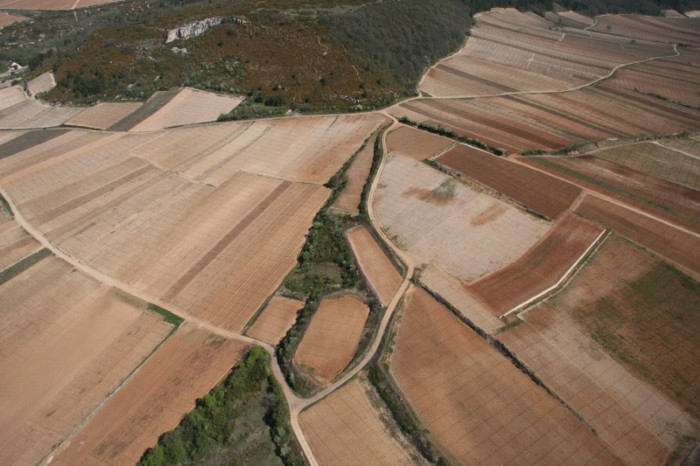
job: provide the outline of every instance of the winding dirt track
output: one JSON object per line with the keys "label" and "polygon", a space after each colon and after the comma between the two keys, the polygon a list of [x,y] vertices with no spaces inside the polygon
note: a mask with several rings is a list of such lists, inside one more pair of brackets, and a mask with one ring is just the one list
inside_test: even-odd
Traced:
{"label": "winding dirt track", "polygon": [[[371,223],[377,233],[393,251],[408,267],[400,287],[387,306],[387,310],[383,317],[375,339],[361,361],[340,379],[311,398],[303,399],[294,394],[286,382],[276,358],[274,348],[266,342],[218,327],[195,317],[176,307],[138,290],[122,282],[95,270],[74,257],[64,252],[50,242],[25,219],[5,190],[0,187],[0,193],[4,196],[14,213],[16,221],[43,246],[51,250],[54,254],[85,274],[105,284],[122,290],[148,302],[154,303],[191,323],[203,328],[216,335],[262,347],[270,354],[272,361],[272,373],[282,388],[290,409],[291,426],[310,464],[317,465],[318,463],[301,429],[299,422],[299,413],[306,408],[332,393],[352,378],[368,364],[378,349],[389,322],[398,304],[408,287],[414,272],[414,264],[411,258],[397,247],[380,228],[375,215],[372,202],[387,158],[383,157],[378,172],[373,181],[368,198],[368,210]],[[561,93],[577,90],[593,85],[613,75],[619,68],[667,57],[659,56],[615,66],[607,75],[585,84],[562,90],[509,92],[495,95],[496,96]],[[392,124],[383,134],[382,139],[383,147],[386,155],[386,134],[399,124],[395,117],[389,113],[390,108],[379,112],[392,119]],[[451,96],[430,99],[449,99],[477,97],[475,96]],[[403,101],[402,103],[426,97],[415,97]],[[675,43],[673,56],[679,55]]]}

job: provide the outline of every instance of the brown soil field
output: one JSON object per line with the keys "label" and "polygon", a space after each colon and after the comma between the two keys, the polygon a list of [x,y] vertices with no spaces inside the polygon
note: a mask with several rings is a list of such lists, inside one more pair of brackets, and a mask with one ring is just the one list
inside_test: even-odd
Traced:
{"label": "brown soil field", "polygon": [[700,160],[700,139],[697,137],[691,137],[689,138],[659,140],[658,143],[665,147],[678,151],[692,158],[695,157],[696,160]]}
{"label": "brown soil field", "polygon": [[635,15],[605,15],[600,17],[598,22],[593,29],[597,31],[603,31],[607,33],[624,36],[629,38],[671,42],[682,42],[695,47],[700,46],[700,18],[669,18]]}
{"label": "brown soil field", "polygon": [[221,338],[188,324],[181,328],[161,346],[158,350],[124,387],[112,397],[88,423],[64,446],[52,463],[59,465],[86,464],[136,464],[147,448],[155,446],[159,436],[175,428],[186,414],[194,408],[196,399],[203,397],[215,386],[240,359],[248,347],[242,343]]}
{"label": "brown soil field", "polygon": [[241,102],[242,98],[221,95],[189,88],[184,88],[166,104],[146,119],[130,129],[130,131],[152,131],[168,127],[215,121],[221,114],[229,112]]}
{"label": "brown soil field", "polygon": [[700,238],[623,207],[590,195],[586,195],[581,204],[577,207],[575,212],[582,216],[622,235],[664,257],[686,268],[693,273],[700,274]]}
{"label": "brown soil field", "polygon": [[373,200],[377,218],[383,229],[398,246],[416,258],[416,263],[430,263],[463,280],[471,281],[496,270],[515,260],[523,254],[545,234],[550,224],[489,195],[473,189],[460,181],[425,164],[403,156],[391,155],[384,168]]}
{"label": "brown soil field", "polygon": [[[700,342],[697,337],[700,326],[700,315],[692,310],[700,307],[700,284],[627,240],[613,236],[586,267],[564,291],[526,314],[527,321],[532,318],[536,325],[546,328],[547,316],[557,313],[565,313],[607,353],[640,379],[654,386],[667,397],[696,419],[700,418],[700,401],[697,397],[700,387],[700,375],[696,369],[700,363]],[[690,433],[684,430],[685,417],[672,411],[646,413],[645,418],[658,418],[656,428],[658,434],[666,424],[668,432],[677,438]],[[645,408],[651,410],[664,409],[664,404],[651,403]],[[539,317],[540,307],[544,312],[544,318]]]}
{"label": "brown soil field", "polygon": [[448,458],[460,463],[577,464],[589,463],[616,464],[621,462],[588,427],[505,357],[424,291],[416,288],[404,309],[390,363],[391,371],[407,401],[416,412],[429,436]]}
{"label": "brown soil field", "polygon": [[595,157],[613,162],[648,175],[657,177],[673,183],[677,183],[696,190],[700,190],[700,160],[687,155],[670,148],[676,144],[687,145],[695,143],[700,150],[700,143],[691,139],[673,140],[657,142],[646,142],[619,146],[591,152]]}
{"label": "brown soil field", "polygon": [[47,105],[33,99],[24,99],[13,105],[0,110],[0,129],[14,129],[39,128],[59,126],[82,111],[82,108],[72,107],[59,107]]}
{"label": "brown soil field", "polygon": [[23,131],[2,131],[0,134],[0,157],[3,157],[2,153],[3,151],[2,147],[6,144],[19,137],[26,133]]}
{"label": "brown soil field", "polygon": [[277,345],[286,334],[295,322],[298,313],[304,306],[304,302],[280,296],[275,296],[270,301],[259,317],[246,333],[250,336],[267,342],[273,345]]}
{"label": "brown soil field", "polygon": [[[99,133],[74,130],[0,160],[0,182],[26,218],[60,248],[96,269],[197,316],[236,331],[241,329],[294,265],[313,217],[329,196],[329,190],[322,186],[385,118],[359,115],[344,117],[315,117],[216,125],[150,133]],[[288,181],[271,176],[288,174],[315,184]]]}
{"label": "brown soil field", "polygon": [[364,147],[355,157],[351,165],[344,174],[347,181],[346,185],[340,193],[331,207],[343,213],[349,214],[354,216],[359,215],[359,209],[361,201],[361,196],[371,169],[373,161],[375,141],[378,133],[374,133],[368,138]]}
{"label": "brown soil field", "polygon": [[438,136],[424,131],[406,126],[402,126],[397,129],[387,134],[386,140],[388,153],[396,153],[400,155],[419,160],[429,159],[441,153],[457,144],[448,138]]}
{"label": "brown soil field", "polygon": [[685,227],[700,231],[700,190],[662,179],[656,176],[592,155],[584,155],[573,157],[537,157],[520,159],[521,161],[559,176],[590,190],[602,193]]}
{"label": "brown soil field", "polygon": [[355,354],[369,313],[369,308],[360,297],[354,294],[345,294],[341,296],[323,299],[314,315],[313,319],[295,353],[294,359],[295,363],[309,373],[319,382],[324,385],[328,384],[347,367]]}
{"label": "brown soil field", "polygon": [[558,217],[567,210],[580,194],[582,190],[574,185],[539,172],[513,163],[480,150],[460,145],[435,160],[440,163],[463,174],[519,203],[532,210],[553,219]]}
{"label": "brown soil field", "polygon": [[47,455],[90,415],[161,342],[172,328],[158,315],[136,307],[119,298],[107,287],[74,270],[65,262],[50,256],[0,286],[0,313],[4,322],[0,334],[0,356],[1,364],[0,391],[4,394],[0,399],[0,441],[4,446],[0,454],[0,464],[36,464]]}
{"label": "brown soil field", "polygon": [[138,103],[100,103],[94,106],[86,108],[80,113],[66,122],[67,125],[71,125],[99,129],[106,129],[110,127],[125,118],[130,114],[140,108],[142,104]]}
{"label": "brown soil field", "polygon": [[573,215],[567,215],[560,220],[541,241],[515,262],[469,285],[469,289],[492,309],[495,315],[499,316],[555,284],[598,237],[604,230]]}
{"label": "brown soil field", "polygon": [[176,89],[168,91],[157,91],[145,102],[136,110],[107,128],[109,131],[127,131],[144,121],[160,110],[166,105],[180,92]]}
{"label": "brown soil field", "polygon": [[0,271],[13,264],[24,257],[32,253],[37,251],[40,247],[39,243],[26,233],[26,231],[13,220],[5,217],[4,209],[0,208]]}
{"label": "brown soil field", "polygon": [[398,427],[394,425],[389,414],[381,411],[377,408],[377,397],[365,383],[357,379],[353,380],[321,401],[301,413],[300,424],[316,458],[320,464],[357,465],[402,465],[425,464],[416,454],[409,454],[405,441],[399,438]]}
{"label": "brown soil field", "polygon": [[41,93],[50,91],[52,89],[56,86],[55,77],[54,79],[53,73],[49,71],[42,74],[31,80],[27,82],[27,88],[30,96],[36,96]]}
{"label": "brown soil field", "polygon": [[28,18],[23,16],[13,15],[6,12],[0,12],[0,28],[7,26],[16,22],[26,21]]}
{"label": "brown soil field", "polygon": [[346,235],[362,272],[380,301],[383,305],[387,305],[392,299],[402,283],[402,279],[401,275],[390,258],[389,258],[370,232],[363,226],[357,226],[347,231]]}

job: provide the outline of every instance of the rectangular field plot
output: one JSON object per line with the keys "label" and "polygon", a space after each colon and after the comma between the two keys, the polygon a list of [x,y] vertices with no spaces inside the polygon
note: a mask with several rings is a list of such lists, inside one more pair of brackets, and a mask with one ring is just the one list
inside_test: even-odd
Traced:
{"label": "rectangular field plot", "polygon": [[50,106],[33,99],[25,99],[13,105],[0,110],[0,129],[14,129],[37,128],[59,126],[81,112],[83,108]]}
{"label": "rectangular field plot", "polygon": [[404,441],[397,438],[398,426],[390,430],[385,423],[390,422],[384,419],[386,415],[378,410],[372,398],[377,396],[360,380],[355,379],[300,414],[300,424],[316,458],[321,464],[368,465],[400,465],[425,464],[416,453],[411,454]]}
{"label": "rectangular field plot", "polygon": [[28,99],[28,98],[22,89],[18,86],[12,86],[0,90],[0,110],[3,110]]}
{"label": "rectangular field plot", "polygon": [[304,307],[305,302],[280,296],[275,296],[270,301],[261,314],[246,333],[250,336],[267,342],[273,345],[277,345],[286,334],[295,322],[298,312]]}
{"label": "rectangular field plot", "polygon": [[40,247],[39,243],[26,233],[26,231],[13,220],[3,218],[3,208],[0,206],[0,271],[26,256],[38,250]]}
{"label": "rectangular field plot", "polygon": [[581,203],[576,209],[576,213],[587,219],[600,224],[622,235],[679,265],[691,273],[697,274],[696,277],[700,276],[700,237],[644,215],[617,204],[587,194]]}
{"label": "rectangular field plot", "polygon": [[402,282],[402,278],[391,259],[387,256],[385,252],[372,235],[364,226],[357,226],[347,231],[346,235],[362,272],[380,301],[384,305],[388,304],[398,290]]}
{"label": "rectangular field plot", "polygon": [[521,166],[479,150],[460,145],[436,159],[440,163],[463,174],[521,204],[529,209],[551,218],[556,218],[566,211],[580,194],[581,190],[574,185],[528,168]]}
{"label": "rectangular field plot", "polygon": [[207,394],[227,373],[236,364],[247,349],[247,345],[216,336],[188,324],[178,330],[129,381],[120,391],[116,393],[80,431],[61,450],[52,464],[62,465],[85,464],[136,464],[147,449],[156,445],[160,435],[175,428],[186,414],[194,408],[196,400]]}
{"label": "rectangular field plot", "polygon": [[[700,232],[700,190],[660,178],[654,174],[650,174],[607,159],[601,158],[594,154],[571,157],[536,157],[521,159],[526,163],[561,177],[589,190],[596,191],[624,202],[637,208],[651,213],[656,216]],[[675,155],[683,157],[682,153]]]}
{"label": "rectangular field plot", "polygon": [[94,106],[86,108],[77,115],[66,122],[67,125],[71,125],[99,129],[106,129],[123,119],[141,107],[142,103],[100,103]]}
{"label": "rectangular field plot", "polygon": [[630,383],[631,377],[621,378],[616,372],[599,374],[596,370],[585,371],[599,383],[617,388],[616,396],[634,407],[633,415],[644,422],[669,448],[684,435],[692,435],[692,427],[688,420],[688,414],[697,419],[700,415],[700,404],[697,395],[700,389],[700,375],[696,369],[700,364],[700,343],[697,337],[700,326],[700,315],[695,311],[700,305],[700,284],[626,239],[612,236],[581,273],[561,293],[525,314],[525,320],[544,335],[551,336],[558,331],[563,337],[547,338],[566,345],[567,338],[561,329],[565,322],[556,315],[565,315],[586,335],[596,341],[595,346],[606,353],[637,378],[656,388],[663,396],[648,388],[638,388],[639,382]]}
{"label": "rectangular field plot", "polygon": [[327,384],[333,381],[337,375],[341,373],[350,362],[355,354],[370,310],[358,295],[346,294],[338,297],[323,298],[295,354],[294,360],[296,364],[309,373],[322,384]]}
{"label": "rectangular field plot", "polygon": [[375,197],[375,210],[377,218],[388,237],[422,263],[429,263],[441,268],[461,280],[471,281],[496,270],[517,259],[542,237],[550,227],[548,223],[494,197],[471,188],[458,180],[413,159],[393,154],[385,165]]}
{"label": "rectangular field plot", "polygon": [[469,289],[491,308],[495,315],[502,315],[541,292],[556,284],[600,236],[604,229],[568,214],[536,245],[519,259],[505,267],[469,285]]}
{"label": "rectangular field plot", "polygon": [[67,263],[49,256],[0,286],[0,314],[4,323],[0,332],[0,410],[3,414],[0,420],[0,462],[4,464],[36,464],[44,458],[94,411],[164,339],[172,328],[161,316],[127,303],[107,287],[74,270]]}
{"label": "rectangular field plot", "polygon": [[545,390],[536,384],[509,360],[420,288],[412,292],[401,319],[390,365],[392,373],[407,401],[415,411],[431,438],[450,460],[465,464],[491,463],[546,464],[616,464],[621,462],[590,429]]}
{"label": "rectangular field plot", "polygon": [[429,159],[444,152],[456,144],[453,140],[424,131],[406,126],[402,126],[397,129],[387,134],[386,140],[388,153],[396,153],[400,155],[419,160]]}
{"label": "rectangular field plot", "polygon": [[377,136],[376,132],[366,140],[365,145],[355,157],[351,165],[345,173],[346,184],[334,202],[332,207],[338,211],[352,215],[358,215],[361,201],[361,197],[373,163],[374,157],[375,141]]}

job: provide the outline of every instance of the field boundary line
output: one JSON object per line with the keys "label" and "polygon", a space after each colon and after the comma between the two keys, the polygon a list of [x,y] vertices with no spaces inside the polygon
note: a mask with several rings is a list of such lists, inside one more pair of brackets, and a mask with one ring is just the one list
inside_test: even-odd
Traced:
{"label": "field boundary line", "polygon": [[697,160],[700,160],[700,157],[697,156],[684,151],[679,149],[667,146],[663,144],[658,141],[652,141],[650,142],[666,149],[679,153]]}
{"label": "field boundary line", "polygon": [[574,275],[580,265],[593,249],[600,245],[604,240],[610,234],[610,230],[604,229],[560,278],[556,283],[512,308],[510,310],[499,316],[501,319],[538,301],[560,287],[567,281],[570,276]]}

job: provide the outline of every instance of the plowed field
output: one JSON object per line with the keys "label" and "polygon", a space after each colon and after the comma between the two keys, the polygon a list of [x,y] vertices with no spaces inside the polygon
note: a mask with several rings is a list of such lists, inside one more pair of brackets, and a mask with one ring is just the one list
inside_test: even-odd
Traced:
{"label": "plowed field", "polygon": [[0,314],[4,323],[0,335],[0,364],[2,375],[0,379],[0,410],[3,414],[0,420],[0,464],[36,464],[47,455],[90,415],[154,349],[172,328],[159,315],[136,308],[115,296],[110,289],[81,274],[59,259],[47,257],[0,287]]}
{"label": "plowed field", "polygon": [[413,407],[432,440],[453,460],[466,464],[489,463],[504,464],[512,462],[521,464],[578,463],[618,464],[622,460],[613,455],[596,435],[561,404],[479,336],[424,291],[416,289],[406,307],[398,331],[391,362],[391,371],[407,401]]}
{"label": "plowed field", "polygon": [[273,345],[277,345],[294,323],[298,313],[304,306],[304,302],[279,296],[275,296],[270,301],[259,317],[247,332],[249,336],[263,340]]}
{"label": "plowed field", "polygon": [[247,348],[244,344],[215,336],[204,330],[186,324],[164,344],[123,389],[116,393],[100,410],[71,440],[52,463],[62,465],[85,464],[136,464],[147,448],[153,447],[161,434],[176,427],[184,415],[194,408],[196,399],[207,394],[239,360]]}
{"label": "plowed field", "polygon": [[318,309],[295,354],[295,363],[303,368],[322,384],[329,384],[349,364],[356,352],[369,311],[369,307],[355,294],[346,294],[339,297],[325,298],[321,301]]}
{"label": "plowed field", "polygon": [[471,188],[454,178],[424,164],[403,156],[393,155],[384,167],[375,197],[375,209],[378,220],[389,237],[400,247],[414,256],[419,263],[429,263],[437,266],[462,280],[473,280],[498,269],[515,260],[523,254],[545,234],[549,227],[548,223],[491,196]]}
{"label": "plowed field", "polygon": [[56,86],[56,82],[52,72],[46,72],[44,73],[29,81],[28,80],[27,87],[28,91],[31,96],[36,96],[41,93],[50,91],[52,89]]}
{"label": "plowed field", "polygon": [[406,126],[402,126],[388,134],[386,140],[388,153],[397,153],[397,154],[419,160],[429,159],[441,153],[454,146],[454,142],[447,138],[438,136],[424,131]]}
{"label": "plowed field", "polygon": [[468,177],[502,194],[532,210],[551,218],[556,218],[566,211],[580,194],[581,190],[574,185],[528,168],[520,166],[482,151],[461,145],[438,157],[438,162],[463,174]]}
{"label": "plowed field", "polygon": [[572,215],[567,215],[535,246],[519,259],[500,270],[473,283],[468,287],[484,302],[490,306],[495,315],[502,315],[523,302],[554,285],[584,253],[602,233],[603,229]]}
{"label": "plowed field", "polygon": [[138,103],[101,103],[91,107],[86,108],[80,113],[66,122],[67,125],[72,125],[100,129],[106,129],[123,119],[143,105]]}
{"label": "plowed field", "polygon": [[25,230],[21,227],[13,220],[3,218],[2,212],[0,212],[0,271],[4,269],[22,258],[38,250],[40,246],[32,237],[27,234]]}
{"label": "plowed field", "polygon": [[371,234],[364,226],[358,226],[347,231],[347,237],[361,270],[380,301],[384,305],[388,304],[398,290],[402,282],[402,278],[399,272],[384,251]]}
{"label": "plowed field", "polygon": [[320,464],[369,465],[398,465],[423,464],[417,458],[410,456],[405,447],[396,437],[398,428],[394,426],[395,431],[389,430],[386,423],[391,421],[386,418],[387,414],[377,410],[375,402],[371,397],[376,397],[364,383],[355,379],[318,403],[303,412],[300,417],[300,423],[315,455]]}

